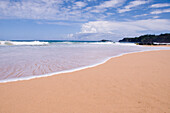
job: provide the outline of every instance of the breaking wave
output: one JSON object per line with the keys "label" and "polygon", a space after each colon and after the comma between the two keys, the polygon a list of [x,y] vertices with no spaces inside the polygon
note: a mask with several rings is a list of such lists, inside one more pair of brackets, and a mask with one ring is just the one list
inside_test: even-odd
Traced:
{"label": "breaking wave", "polygon": [[79,44],[83,44],[98,45],[106,45],[104,44],[109,45],[111,44],[114,45],[134,46],[137,44],[131,43],[125,43],[113,42],[109,41],[105,42],[99,41],[68,41],[52,40],[40,40],[36,41],[32,40],[31,41],[23,40],[15,40],[17,41],[13,40],[15,41],[0,41],[0,45],[10,46],[15,45],[15,46],[19,45],[19,46],[23,45],[22,46],[26,45],[24,46],[37,46],[52,45],[64,44],[68,45],[77,44],[75,45]]}
{"label": "breaking wave", "polygon": [[0,45],[48,45],[49,43],[50,42],[46,42],[34,41],[0,41]]}

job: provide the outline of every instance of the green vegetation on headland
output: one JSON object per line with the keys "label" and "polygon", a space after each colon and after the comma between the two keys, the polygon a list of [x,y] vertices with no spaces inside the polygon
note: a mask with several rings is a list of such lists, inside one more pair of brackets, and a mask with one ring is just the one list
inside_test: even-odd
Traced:
{"label": "green vegetation on headland", "polygon": [[121,42],[131,42],[136,43],[140,45],[166,45],[166,43],[170,43],[170,33],[164,33],[166,34],[154,35],[149,35],[151,34],[143,35],[138,37],[132,38],[125,38],[121,40],[118,41]]}

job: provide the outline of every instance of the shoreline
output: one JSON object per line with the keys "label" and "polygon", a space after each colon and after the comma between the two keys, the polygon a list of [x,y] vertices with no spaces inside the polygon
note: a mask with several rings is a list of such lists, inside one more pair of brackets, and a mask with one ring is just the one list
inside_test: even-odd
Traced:
{"label": "shoreline", "polygon": [[101,65],[94,67],[74,72],[69,73],[59,74],[55,76],[45,77],[25,81],[11,82],[0,84],[0,108],[0,112],[5,113],[33,113],[37,112],[44,113],[52,113],[56,112],[65,113],[100,113],[98,112],[107,113],[121,112],[128,113],[141,113],[145,112],[150,113],[155,113],[159,112],[164,113],[169,113],[169,96],[170,98],[169,91],[169,84],[170,80],[169,71],[170,62],[168,62],[170,57],[170,50],[160,50],[158,51],[150,51],[124,55],[120,57],[113,58]]}
{"label": "shoreline", "polygon": [[[0,80],[0,84],[5,83],[16,82],[21,81],[25,81],[35,79],[47,77],[54,76],[56,76],[60,74],[70,73],[83,70],[86,69],[95,67],[103,64],[114,58],[120,57],[126,55],[136,53],[146,52],[155,51],[159,51],[164,49],[158,49],[156,50],[144,50],[132,52],[121,53],[121,54],[113,56],[106,58],[102,61],[98,63],[94,64],[81,67],[68,70],[61,71],[57,72],[50,73],[42,75],[38,75],[27,77],[22,77],[13,79],[5,80]],[[166,46],[160,46],[162,47],[168,47]],[[150,47],[155,47],[153,46],[147,46]],[[158,47],[159,47],[159,46],[155,46]]]}
{"label": "shoreline", "polygon": [[142,45],[140,46],[149,47],[170,47],[170,45]]}

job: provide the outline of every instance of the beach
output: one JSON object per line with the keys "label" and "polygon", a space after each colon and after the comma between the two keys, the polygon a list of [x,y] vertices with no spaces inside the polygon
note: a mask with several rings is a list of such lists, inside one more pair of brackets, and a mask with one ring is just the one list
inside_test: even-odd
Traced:
{"label": "beach", "polygon": [[0,83],[0,113],[170,113],[170,78],[169,74],[170,70],[170,50],[161,50],[159,51],[151,51],[128,54],[110,59],[106,63],[93,67],[73,72],[60,74],[47,77],[37,78],[29,80],[18,81],[16,82]]}

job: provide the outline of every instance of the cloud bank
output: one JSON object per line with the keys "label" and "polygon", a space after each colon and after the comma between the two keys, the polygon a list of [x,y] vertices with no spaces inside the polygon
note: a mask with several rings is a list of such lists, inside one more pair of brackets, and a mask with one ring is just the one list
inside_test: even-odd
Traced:
{"label": "cloud bank", "polygon": [[148,19],[146,20],[128,21],[124,22],[114,21],[95,21],[86,23],[82,25],[81,32],[78,33],[74,35],[72,35],[72,37],[76,37],[77,39],[83,37],[85,38],[83,39],[87,39],[91,38],[93,40],[99,39],[97,40],[104,39],[111,39],[115,41],[125,37],[138,36],[144,33],[151,33],[166,32],[170,32],[170,20],[166,19]]}

